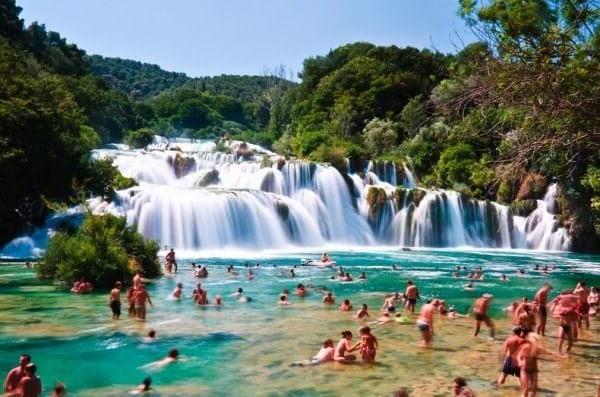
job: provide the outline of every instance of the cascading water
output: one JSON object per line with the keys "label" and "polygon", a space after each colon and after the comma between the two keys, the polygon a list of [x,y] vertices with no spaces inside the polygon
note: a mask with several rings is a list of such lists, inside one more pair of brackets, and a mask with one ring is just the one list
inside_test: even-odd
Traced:
{"label": "cascading water", "polygon": [[[570,240],[565,229],[559,227],[555,218],[556,185],[550,185],[544,200],[539,200],[537,209],[527,218],[514,216],[509,208],[500,204],[469,199],[457,192],[414,188],[415,179],[406,167],[389,162],[368,162],[364,168],[345,176],[329,165],[300,161],[286,161],[259,147],[238,142],[226,143],[227,152],[218,151],[214,142],[178,140],[174,142],[159,138],[145,150],[127,150],[121,146],[93,151],[95,158],[111,158],[122,174],[135,179],[140,185],[118,192],[110,204],[97,198],[89,200],[88,204],[95,213],[112,213],[123,216],[143,234],[158,241],[161,245],[188,250],[239,248],[256,250],[297,246],[317,247],[328,244],[359,245],[385,245],[405,247],[443,247],[522,248],[552,250],[566,250],[570,248]],[[41,246],[29,248],[29,252],[36,253]],[[403,187],[397,187],[398,179],[403,179]]]}

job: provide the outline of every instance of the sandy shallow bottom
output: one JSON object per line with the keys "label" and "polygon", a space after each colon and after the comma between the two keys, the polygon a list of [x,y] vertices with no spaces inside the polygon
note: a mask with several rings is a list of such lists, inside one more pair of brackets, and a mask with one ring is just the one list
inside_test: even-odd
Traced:
{"label": "sandy shallow bottom", "polygon": [[[480,283],[474,293],[464,291],[441,266],[427,272],[427,265],[398,274],[371,269],[369,282],[344,285],[329,283],[330,272],[299,269],[299,278],[292,280],[282,278],[280,269],[261,269],[254,282],[229,278],[219,263],[213,263],[214,269],[206,283],[210,295],[231,293],[241,286],[256,300],[249,304],[240,303],[226,295],[224,308],[193,306],[188,298],[180,302],[166,299],[177,282],[183,282],[185,294],[189,294],[197,281],[187,272],[157,280],[149,287],[155,304],[145,324],[126,318],[116,322],[109,319],[106,294],[75,296],[34,279],[31,272],[16,265],[0,266],[0,371],[6,371],[16,364],[19,353],[30,352],[38,364],[46,391],[58,380],[66,383],[72,396],[123,396],[146,376],[152,376],[158,396],[388,396],[400,387],[406,387],[412,396],[451,396],[453,377],[464,376],[479,396],[519,396],[518,381],[510,376],[502,389],[494,385],[501,367],[500,346],[513,327],[500,310],[512,299],[531,295],[547,279],[559,286],[572,284],[582,273],[570,276],[574,266],[549,278],[534,276],[501,287],[496,280]],[[353,313],[341,313],[334,307],[325,307],[320,302],[320,294],[314,291],[305,299],[292,297],[291,307],[281,308],[274,304],[282,288],[291,289],[299,282],[323,285],[335,290],[338,300],[349,297],[356,307],[363,302],[369,304],[371,314],[375,316],[385,294],[408,277],[418,280],[425,297],[434,296],[433,290],[464,313],[476,295],[488,290],[498,293],[493,307],[499,337],[491,342],[485,328],[480,338],[473,338],[473,320],[436,318],[433,349],[418,348],[419,334],[414,324],[390,323],[372,328],[380,344],[375,365],[329,363],[315,367],[295,368],[290,363],[315,355],[324,339],[339,340],[340,332],[346,329],[355,332],[364,323],[353,318]],[[556,356],[556,321],[550,318],[546,336],[539,340],[548,353],[543,355],[540,364],[540,396],[594,396],[600,379],[600,321],[593,317],[591,329],[582,333],[568,358]],[[162,357],[174,346],[182,352],[183,360],[160,371],[145,370],[143,365]],[[159,341],[151,345],[142,344],[141,337],[151,328],[158,331]],[[590,284],[600,282],[597,276],[589,276]]]}

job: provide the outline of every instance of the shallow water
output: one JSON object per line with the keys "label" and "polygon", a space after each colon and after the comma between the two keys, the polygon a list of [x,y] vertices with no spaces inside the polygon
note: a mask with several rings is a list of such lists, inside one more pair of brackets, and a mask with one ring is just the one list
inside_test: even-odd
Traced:
{"label": "shallow water", "polygon": [[[261,258],[255,281],[228,277],[224,265],[234,264],[242,274],[244,261],[240,259],[207,258],[196,261],[208,265],[210,276],[204,283],[211,300],[217,293],[225,297],[223,308],[194,306],[189,298],[179,301],[167,299],[177,282],[184,283],[184,294],[188,297],[197,281],[188,269],[189,260],[179,260],[180,274],[155,280],[149,288],[155,307],[149,311],[147,324],[124,318],[111,322],[106,293],[77,296],[35,279],[31,270],[16,264],[0,265],[0,371],[5,372],[15,365],[21,352],[30,353],[37,364],[46,392],[58,381],[66,382],[71,396],[124,396],[146,376],[151,376],[156,390],[163,396],[227,396],[239,394],[249,396],[386,396],[402,385],[416,396],[448,396],[451,392],[451,380],[458,375],[466,377],[479,396],[518,396],[517,381],[510,377],[505,388],[497,389],[493,384],[501,364],[498,355],[501,342],[512,329],[502,310],[514,299],[532,295],[546,280],[554,285],[554,293],[583,279],[590,285],[600,285],[600,256],[502,251],[462,251],[450,250],[397,252],[372,250],[368,252],[331,252],[334,258],[356,277],[365,270],[369,281],[342,283],[330,280],[333,270],[297,267],[294,280],[281,275],[307,253],[290,253]],[[307,358],[316,353],[322,340],[331,338],[337,341],[343,329],[355,330],[362,324],[349,314],[320,304],[321,294],[315,291],[303,299],[292,297],[291,307],[280,308],[275,303],[281,290],[294,288],[299,282],[334,290],[338,302],[348,297],[357,309],[361,303],[368,303],[372,317],[377,314],[384,293],[402,290],[407,279],[415,280],[423,298],[443,298],[464,314],[477,296],[489,291],[495,295],[492,310],[499,332],[499,341],[487,341],[487,329],[482,339],[472,338],[471,319],[452,320],[437,319],[434,348],[426,351],[417,347],[419,335],[414,325],[388,324],[373,329],[380,343],[376,364],[371,366],[331,364],[310,368],[289,368],[291,362]],[[541,396],[593,396],[598,382],[598,365],[600,361],[600,327],[594,318],[591,330],[584,333],[567,360],[544,354],[540,376]],[[456,265],[485,268],[485,280],[474,283],[474,291],[464,290],[467,279],[455,279],[450,275]],[[180,350],[184,360],[155,373],[144,369],[143,365],[161,358],[174,346]],[[551,351],[556,351],[555,322],[551,319],[543,345]],[[241,303],[228,296],[241,286],[253,302]],[[141,337],[151,328],[158,330],[159,340],[152,344],[141,343]],[[548,276],[533,270],[534,264],[557,266]],[[505,284],[497,280],[502,272],[510,277]],[[520,267],[527,271],[526,276],[515,276]]]}

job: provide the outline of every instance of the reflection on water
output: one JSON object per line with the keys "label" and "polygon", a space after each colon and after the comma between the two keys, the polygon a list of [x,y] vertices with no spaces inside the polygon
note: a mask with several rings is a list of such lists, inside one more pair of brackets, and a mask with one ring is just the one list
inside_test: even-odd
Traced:
{"label": "reflection on water", "polygon": [[[295,279],[283,277],[284,270],[299,262],[299,257],[262,258],[255,281],[228,277],[224,265],[233,263],[242,274],[244,261],[219,258],[205,259],[211,275],[203,283],[211,298],[218,294],[224,296],[224,308],[195,307],[189,298],[179,301],[166,299],[178,281],[184,283],[184,293],[188,298],[197,281],[185,262],[180,262],[180,274],[156,280],[149,288],[156,307],[149,310],[149,321],[145,324],[124,318],[117,322],[111,321],[106,294],[75,296],[33,278],[31,271],[14,264],[0,267],[0,372],[14,367],[21,352],[29,352],[37,363],[46,391],[57,381],[66,382],[72,396],[123,396],[148,375],[160,396],[229,396],[233,395],[306,396],[384,396],[401,386],[407,387],[414,396],[451,396],[451,380],[457,376],[465,376],[480,396],[518,396],[517,381],[510,377],[506,387],[498,390],[493,384],[501,364],[498,355],[502,340],[511,328],[502,311],[512,300],[525,296],[530,297],[544,281],[552,282],[557,292],[583,278],[591,285],[600,285],[600,258],[589,256],[489,252],[421,251],[417,252],[331,253],[339,263],[356,276],[364,270],[369,278],[366,282],[342,283],[330,280],[333,270],[297,267]],[[373,317],[381,306],[383,293],[401,290],[408,279],[415,280],[424,298],[435,297],[443,298],[464,314],[476,296],[491,291],[495,296],[492,313],[500,332],[500,341],[471,338],[472,324],[470,319],[452,320],[437,319],[434,348],[426,351],[416,348],[419,336],[414,326],[396,323],[375,327],[374,332],[380,343],[376,364],[371,366],[330,364],[305,368],[290,368],[289,363],[312,356],[325,338],[337,339],[344,328],[356,331],[360,324],[350,313],[341,313],[334,307],[322,307],[320,293],[314,291],[304,299],[291,297],[292,305],[284,310],[274,304],[282,288],[293,289],[298,282],[331,289],[339,300],[349,298],[356,308],[362,303],[368,304]],[[543,355],[540,377],[541,395],[564,396],[586,396],[595,394],[600,358],[600,328],[597,321],[592,321],[592,330],[584,333],[567,360],[551,355]],[[486,271],[484,281],[475,283],[473,292],[464,290],[467,279],[453,279],[452,272],[456,265],[471,267],[482,266]],[[183,360],[159,372],[147,372],[142,366],[160,359],[172,348],[179,348]],[[556,351],[556,322],[551,319],[543,345],[550,351]],[[160,338],[154,343],[146,344],[140,341],[150,328],[156,329]],[[240,286],[253,302],[239,303],[231,295]],[[557,265],[549,276],[532,270],[535,265]],[[502,272],[509,276],[509,283],[500,283],[497,279]],[[516,277],[516,270],[522,268],[528,271],[524,277]]]}

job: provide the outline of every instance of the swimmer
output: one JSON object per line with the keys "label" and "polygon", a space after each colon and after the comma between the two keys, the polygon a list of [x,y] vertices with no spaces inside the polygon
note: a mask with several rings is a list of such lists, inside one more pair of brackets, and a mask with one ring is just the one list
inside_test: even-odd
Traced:
{"label": "swimmer", "polygon": [[464,318],[468,317],[468,315],[464,315],[457,312],[455,308],[452,306],[450,306],[447,314],[447,318],[451,319]]}
{"label": "swimmer", "polygon": [[255,277],[254,274],[251,269],[249,269],[247,275],[247,279],[250,280],[254,280]]}
{"label": "swimmer", "polygon": [[177,349],[172,349],[165,358],[145,365],[141,368],[148,370],[158,370],[178,361],[179,359],[179,353]]}
{"label": "swimmer", "polygon": [[506,275],[504,274],[502,274],[500,278],[500,281],[504,282],[508,281],[508,279]]}
{"label": "swimmer", "polygon": [[151,343],[155,341],[156,341],[156,331],[152,329],[148,332],[147,336],[142,339],[143,342],[146,343]]}
{"label": "swimmer", "polygon": [[291,366],[301,366],[315,365],[322,364],[328,362],[333,361],[335,349],[333,340],[329,339],[324,341],[322,346],[318,353],[310,359],[296,362],[291,364]]}
{"label": "swimmer", "polygon": [[144,379],[142,383],[133,390],[128,393],[131,395],[137,395],[149,392],[153,391],[152,390],[151,385],[152,381],[150,377],[148,377]]}
{"label": "swimmer", "polygon": [[362,272],[360,276],[357,278],[361,280],[366,280],[367,278],[366,274],[364,273],[366,272]]}
{"label": "swimmer", "polygon": [[381,325],[390,322],[392,319],[392,317],[395,312],[395,307],[391,307],[387,308],[380,316],[377,320],[369,323],[372,325]]}
{"label": "swimmer", "polygon": [[183,285],[182,283],[178,283],[171,295],[172,297],[178,300],[181,298],[182,294],[182,289]]}
{"label": "swimmer", "polygon": [[306,289],[303,284],[298,284],[296,289],[295,294],[300,297],[305,297],[307,293]]}
{"label": "swimmer", "polygon": [[406,305],[405,309],[408,314],[414,314],[416,304],[419,297],[419,292],[417,288],[411,280],[408,280],[406,284],[407,286],[404,295],[406,298]]}
{"label": "swimmer", "polygon": [[235,297],[239,297],[243,295],[243,290],[242,288],[238,288],[236,292],[234,292],[231,296]]}
{"label": "swimmer", "polygon": [[473,290],[473,284],[471,283],[469,283],[465,285],[464,289],[467,290]]}
{"label": "swimmer", "polygon": [[114,286],[110,293],[109,300],[109,306],[112,312],[112,319],[117,321],[120,317],[121,313],[121,303],[120,298],[121,286],[121,282],[117,281]]}
{"label": "swimmer", "polygon": [[214,306],[221,306],[222,304],[222,297],[220,295],[216,295],[213,299],[212,304]]}
{"label": "swimmer", "polygon": [[362,304],[361,309],[357,312],[355,317],[359,319],[362,319],[366,317],[370,317],[368,312],[368,308],[366,304]]}
{"label": "swimmer", "polygon": [[480,298],[476,300],[473,306],[473,313],[476,321],[476,325],[474,334],[475,338],[479,334],[481,323],[483,322],[487,325],[490,330],[490,338],[494,340],[495,334],[495,328],[494,324],[487,314],[487,311],[493,297],[491,294],[486,293]]}
{"label": "swimmer", "polygon": [[65,397],[67,394],[67,390],[65,385],[63,384],[65,383],[57,383],[53,389],[52,393],[50,397]]}
{"label": "swimmer", "polygon": [[331,292],[327,292],[327,293],[323,298],[322,303],[330,305],[335,304],[335,298]]}
{"label": "swimmer", "polygon": [[346,354],[352,352],[352,347],[350,347],[350,342],[352,339],[352,332],[346,330],[341,333],[342,337],[338,343],[335,350],[334,355],[334,361],[342,363],[348,363],[356,361],[356,355]]}
{"label": "swimmer", "polygon": [[279,298],[278,305],[282,306],[286,306],[290,305],[290,302],[288,300],[287,295],[282,294]]}
{"label": "swimmer", "polygon": [[349,299],[345,299],[341,305],[340,304],[339,310],[345,312],[350,311],[352,310],[352,306]]}

